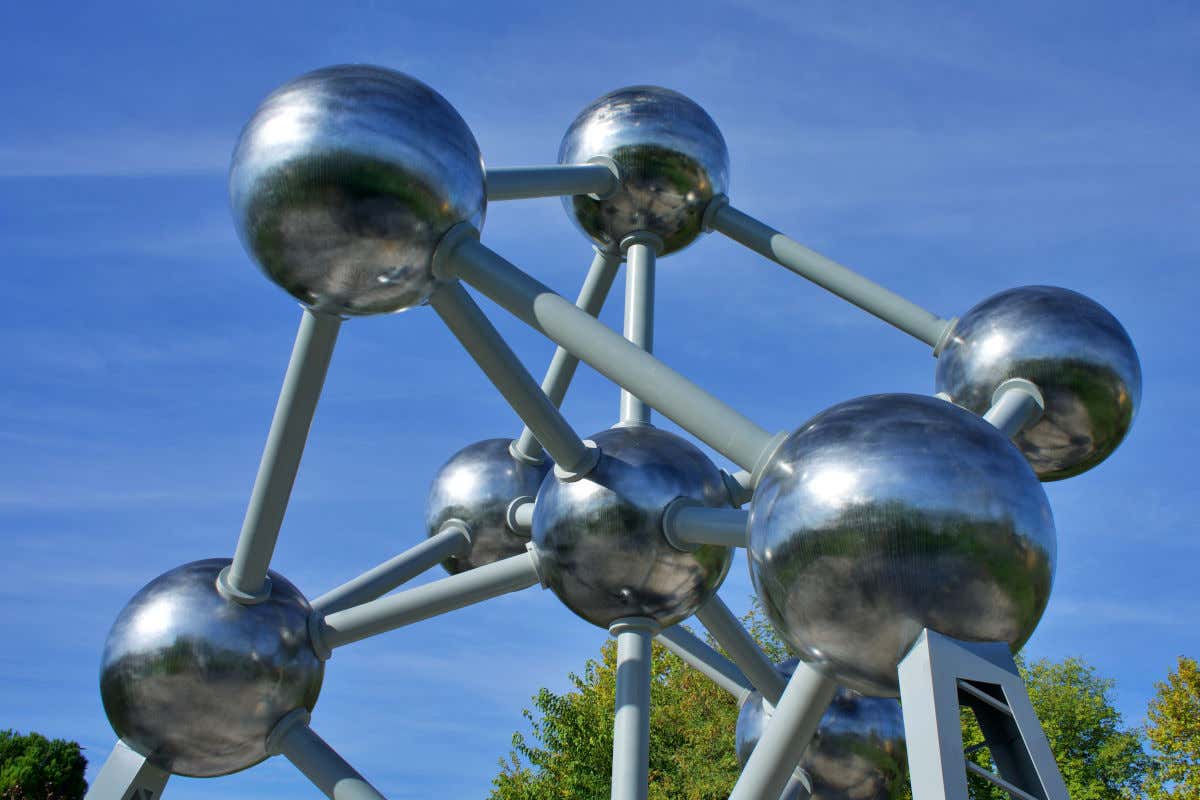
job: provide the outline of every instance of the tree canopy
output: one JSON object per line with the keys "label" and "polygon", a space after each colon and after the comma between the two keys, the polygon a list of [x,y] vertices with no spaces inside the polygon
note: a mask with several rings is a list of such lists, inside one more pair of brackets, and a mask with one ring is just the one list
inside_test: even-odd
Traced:
{"label": "tree canopy", "polygon": [[1147,736],[1157,756],[1155,770],[1147,781],[1147,794],[1153,800],[1193,800],[1200,797],[1200,669],[1196,660],[1180,656],[1176,670],[1168,674],[1167,679],[1155,685],[1156,693],[1148,708]]}
{"label": "tree canopy", "polygon": [[78,743],[59,739],[50,740],[38,733],[19,735],[15,730],[0,730],[0,800],[78,800],[84,796],[87,786],[84,776],[87,762]]}

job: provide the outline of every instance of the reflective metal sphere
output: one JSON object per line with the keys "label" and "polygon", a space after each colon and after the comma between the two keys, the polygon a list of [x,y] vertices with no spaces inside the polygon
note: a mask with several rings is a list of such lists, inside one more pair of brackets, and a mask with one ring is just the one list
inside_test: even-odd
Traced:
{"label": "reflective metal sphere", "polygon": [[602,453],[593,472],[574,482],[563,482],[551,472],[542,484],[534,507],[533,540],[545,580],[567,607],[586,620],[604,628],[621,617],[650,617],[664,628],[688,617],[714,594],[728,572],[730,549],[710,544],[690,552],[681,552],[670,545],[662,533],[662,513],[669,502],[684,496],[710,507],[728,506],[728,498],[719,469],[693,445],[679,437],[650,426],[611,428],[592,437]]}
{"label": "reflective metal sphere", "polygon": [[[818,726],[817,733],[798,765],[809,777],[813,800],[889,800],[908,778],[907,754],[901,710],[898,702],[891,698],[869,697],[845,688],[839,688]],[[754,692],[743,703],[739,711],[736,730],[736,750],[739,761],[744,767],[773,713],[772,707],[764,702],[760,693]],[[780,671],[790,677],[798,662],[793,658],[779,665]]]}
{"label": "reflective metal sphere", "polygon": [[378,67],[354,65],[323,68],[292,80],[267,97],[243,130],[234,153],[229,182],[234,221],[244,245],[268,277],[305,304],[332,313],[359,315],[399,311],[423,302],[435,286],[430,264],[437,241],[451,226],[465,221],[481,227],[485,206],[483,170],[478,145],[460,115],[434,90],[407,75]]}
{"label": "reflective metal sphere", "polygon": [[108,635],[102,661],[100,683],[103,703],[111,725],[122,740],[163,768],[180,775],[206,777],[233,773],[266,759],[266,737],[282,716],[301,707],[312,710],[320,691],[325,667],[310,645],[306,622],[311,608],[301,593],[283,577],[271,571],[271,595],[262,604],[244,605],[225,600],[215,588],[219,571],[231,563],[229,559],[211,559],[188,563],[157,578],[141,589],[121,612]]}
{"label": "reflective metal sphere", "polygon": [[622,187],[603,201],[587,196],[564,197],[564,207],[584,232],[604,249],[615,249],[626,235],[645,230],[663,239],[663,255],[684,248],[700,234],[703,211],[714,196],[727,192],[729,161],[725,140],[709,115],[692,100],[674,91],[654,86],[632,86],[604,95],[585,108],[571,124],[560,146],[559,162],[572,165],[598,158],[610,159],[618,166]]}
{"label": "reflective metal sphere", "polygon": [[507,526],[506,513],[511,502],[521,496],[534,497],[552,464],[547,457],[539,466],[515,458],[511,453],[509,439],[489,439],[471,445],[456,453],[439,471],[434,479],[426,505],[426,534],[433,537],[449,519],[459,519],[468,525],[472,543],[471,553],[465,557],[453,556],[442,563],[449,572],[457,573],[525,552],[528,539],[516,535]]}
{"label": "reflective metal sphere", "polygon": [[938,358],[936,374],[937,391],[946,393],[955,403],[982,415],[990,406],[995,389],[1008,378],[1024,378],[1037,384],[1045,400],[1045,411],[1041,419],[1013,439],[1042,480],[1056,480],[1077,475],[1099,464],[1119,445],[1132,424],[1141,396],[1141,371],[1138,357],[1126,330],[1105,308],[1079,293],[1057,287],[1029,286],[1002,292],[975,306],[959,321],[948,344]]}
{"label": "reflective metal sphere", "polygon": [[924,627],[964,641],[1006,641],[1016,650],[1031,636],[1048,602],[1055,566],[1056,542],[1052,515],[1044,490],[1021,453],[996,429],[976,415],[940,399],[917,395],[872,395],[836,405],[812,419],[785,440],[766,469],[752,500],[748,553],[752,580],[771,622],[800,657],[840,682],[872,696],[898,694],[897,666]]}

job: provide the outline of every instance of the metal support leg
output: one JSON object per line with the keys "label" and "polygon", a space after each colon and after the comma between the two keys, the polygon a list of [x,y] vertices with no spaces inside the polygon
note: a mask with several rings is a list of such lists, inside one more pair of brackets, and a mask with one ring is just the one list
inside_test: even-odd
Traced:
{"label": "metal support leg", "polygon": [[504,594],[521,590],[540,583],[535,554],[530,551],[357,606],[333,613],[323,618],[314,615],[310,629],[317,654],[327,656],[331,649]]}
{"label": "metal support leg", "polygon": [[692,667],[713,681],[716,685],[732,694],[739,705],[753,692],[754,688],[741,670],[732,662],[685,629],[677,625],[664,630],[656,637],[658,641]]}
{"label": "metal support leg", "polygon": [[[926,629],[899,665],[900,691],[914,800],[968,800],[967,770],[994,784],[1020,800],[1068,800],[1066,788],[1007,643],[964,643]],[[959,711],[963,704],[973,709],[999,774],[993,773],[965,760]]]}
{"label": "metal support leg", "polygon": [[787,685],[762,736],[741,773],[730,796],[730,800],[778,800],[815,733],[821,718],[833,697],[837,687],[836,683],[801,661]]}
{"label": "metal support leg", "polygon": [[648,792],[649,741],[650,723],[651,642],[658,629],[655,621],[645,618],[627,618],[615,621],[609,628],[611,634],[617,638],[617,658],[615,711],[611,795],[612,800],[646,800]]}
{"label": "metal support leg", "polygon": [[1043,397],[1037,386],[1028,380],[1016,378],[1004,381],[994,392],[991,407],[982,417],[1010,438],[1016,436],[1021,430],[1037,421],[1042,415],[1045,405]]}
{"label": "metal support leg", "polygon": [[[575,305],[593,318],[598,316],[607,297],[621,262],[621,257],[617,254],[596,249],[594,257]],[[555,407],[560,408],[580,360],[559,345],[556,349],[541,385],[543,391]],[[526,426],[513,446],[517,454],[530,461],[540,460],[542,450],[531,430]]]}
{"label": "metal support leg", "polygon": [[368,602],[384,595],[409,580],[450,557],[470,553],[471,541],[468,531],[460,525],[447,524],[442,530],[404,552],[315,599],[311,605],[315,613],[326,615]]}
{"label": "metal support leg", "polygon": [[89,787],[84,800],[159,800],[169,777],[170,773],[154,765],[145,757],[136,752],[119,739],[98,774]]}
{"label": "metal support leg", "polygon": [[298,469],[342,320],[336,316],[305,308],[284,380],[232,563],[221,575],[217,585],[228,599],[246,603],[262,602],[270,593],[267,572]]}
{"label": "metal support leg", "polygon": [[486,192],[488,201],[589,194],[606,197],[619,187],[619,180],[612,167],[606,164],[579,164],[495,169],[489,169],[486,174]]}
{"label": "metal support leg", "polygon": [[938,348],[952,321],[945,320],[866,278],[794,241],[783,234],[729,205],[721,198],[706,216],[709,227],[820,286],[933,347]]}
{"label": "metal support leg", "polygon": [[523,321],[563,347],[740,466],[757,474],[784,436],[769,433],[567,301],[477,241],[470,229],[460,228],[444,237],[434,260],[439,275],[456,274]]}
{"label": "metal support leg", "polygon": [[597,450],[586,446],[557,408],[549,399],[460,284],[456,282],[441,285],[430,298],[430,304],[518,415],[534,433],[538,440],[562,471],[575,475],[583,475],[590,471],[598,459]]}
{"label": "metal support leg", "polygon": [[[624,327],[624,338],[647,353],[653,353],[653,331],[655,272],[655,259],[663,244],[657,236],[642,233],[626,237],[622,243],[627,261]],[[650,425],[650,408],[627,389],[622,388],[620,398],[620,423],[628,425]]]}
{"label": "metal support leg", "polygon": [[664,536],[675,548],[686,551],[693,550],[698,546],[709,544],[730,547],[747,547],[749,511],[733,508],[715,508],[702,506],[685,498],[680,498],[668,505],[664,513],[662,523]]}
{"label": "metal support leg", "polygon": [[777,705],[787,684],[786,680],[729,609],[718,596],[714,597],[696,612],[696,616],[769,703]]}
{"label": "metal support leg", "polygon": [[268,738],[267,751],[273,755],[282,754],[331,800],[386,800],[383,795],[370,784],[308,725],[309,717],[307,712],[301,709],[284,717],[276,726]]}

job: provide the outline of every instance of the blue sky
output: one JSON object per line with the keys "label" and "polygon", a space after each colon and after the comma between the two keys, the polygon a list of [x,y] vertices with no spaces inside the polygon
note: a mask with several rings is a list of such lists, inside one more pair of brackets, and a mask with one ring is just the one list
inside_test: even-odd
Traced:
{"label": "blue sky", "polygon": [[[700,1],[674,4],[491,4],[265,3],[25,4],[7,9],[0,30],[0,230],[7,297],[0,332],[7,367],[0,388],[0,526],[7,557],[0,565],[0,725],[80,740],[97,770],[113,743],[96,688],[98,659],[110,622],[137,588],[161,572],[196,558],[231,555],[300,311],[257,272],[239,246],[227,212],[226,165],[238,131],[265,93],[295,75],[327,63],[368,62],[406,71],[436,87],[468,120],[490,166],[551,162],[571,117],[595,96],[629,83],[660,83],[697,99],[720,125],[730,146],[733,203],[946,317],[1010,286],[1041,282],[1071,287],[1105,304],[1127,327],[1143,359],[1144,401],[1131,435],[1111,460],[1081,478],[1047,486],[1059,530],[1059,570],[1050,608],[1027,650],[1033,657],[1082,655],[1118,682],[1117,702],[1129,721],[1140,722],[1153,687],[1181,654],[1199,655],[1195,464],[1200,227],[1197,13],[1190,3],[819,4]],[[418,541],[428,480],[450,454],[476,439],[517,434],[521,426],[427,307],[392,317],[354,320],[344,326],[273,565],[312,597]],[[341,650],[331,659],[313,725],[390,798],[483,796],[530,696],[542,685],[559,690],[605,638],[536,588]],[[934,365],[927,348],[731,243],[712,236],[660,263],[656,349],[663,359],[769,429],[791,429],[838,400],[881,391],[931,392]],[[554,199],[491,206],[483,241],[573,297],[591,254]],[[317,797],[316,789],[278,758],[237,776],[210,781],[172,779],[170,798]],[[617,389],[582,369],[564,408],[582,433],[607,428],[617,411]],[[552,348],[486,302],[493,320],[538,376]],[[747,607],[751,584],[741,555],[721,593],[735,610]]]}

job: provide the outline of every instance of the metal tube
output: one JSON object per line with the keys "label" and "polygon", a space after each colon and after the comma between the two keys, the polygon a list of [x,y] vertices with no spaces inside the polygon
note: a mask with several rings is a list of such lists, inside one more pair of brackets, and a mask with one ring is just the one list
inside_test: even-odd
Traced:
{"label": "metal tube", "polygon": [[709,544],[730,547],[747,547],[749,511],[733,508],[713,508],[676,501],[668,509],[663,518],[664,534],[669,542],[699,545]]}
{"label": "metal tube", "polygon": [[[598,317],[607,297],[621,262],[621,255],[597,249],[577,299],[576,306],[592,317]],[[556,407],[560,408],[580,360],[559,345],[553,356],[542,383],[542,390]],[[542,450],[531,430],[526,426],[514,445],[516,452],[531,461],[540,459]]]}
{"label": "metal tube", "polygon": [[591,317],[471,237],[462,236],[453,241],[448,252],[438,254],[469,283],[503,307],[623,387],[743,468],[753,470],[775,445],[775,437],[670,368]]}
{"label": "metal tube", "polygon": [[575,473],[589,471],[597,457],[593,449],[587,447],[555,406],[547,397],[487,318],[458,282],[442,284],[430,297],[430,304],[518,415],[533,431],[538,440],[556,463],[565,471]]}
{"label": "metal tube", "polygon": [[730,794],[730,800],[778,800],[815,733],[819,722],[835,693],[837,684],[801,661],[789,682],[782,696],[776,704],[773,714]]}
{"label": "metal tube", "polygon": [[1010,438],[1016,436],[1022,429],[1038,420],[1044,411],[1044,401],[1040,391],[1032,382],[1022,379],[1009,379],[1000,384],[993,396],[991,407],[983,414],[983,419],[990,423]]}
{"label": "metal tube", "polygon": [[738,667],[700,639],[682,627],[676,625],[664,630],[656,637],[663,646],[670,650],[692,667],[713,681],[716,685],[732,694],[739,705],[749,696],[754,689],[750,682]]}
{"label": "metal tube", "polygon": [[331,800],[386,800],[383,795],[369,783],[307,724],[307,712],[301,710],[299,715],[295,712],[282,720],[268,739],[268,752],[283,755]]}
{"label": "metal tube", "polygon": [[[627,267],[626,272],[625,310],[623,333],[626,339],[647,353],[653,353],[653,338],[656,246],[648,241],[631,237],[625,251]],[[620,421],[625,424],[650,425],[650,408],[628,390],[623,388],[620,394]]]}
{"label": "metal tube", "polygon": [[368,602],[384,595],[411,579],[448,558],[469,553],[471,548],[471,540],[467,530],[460,525],[448,524],[437,533],[389,560],[382,563],[353,579],[315,599],[311,604],[314,613],[326,615]]}
{"label": "metal tube", "polygon": [[603,164],[580,164],[492,169],[487,170],[485,178],[487,201],[590,194],[604,196],[614,192],[620,183],[611,166]]}
{"label": "metal tube", "polygon": [[504,594],[524,589],[540,582],[534,553],[527,552],[350,608],[325,616],[317,627],[319,641],[314,646],[331,649]]}
{"label": "metal tube", "polygon": [[614,733],[612,759],[611,800],[646,800],[648,791],[649,742],[650,728],[651,640],[659,628],[653,620],[645,618],[625,618],[615,621],[609,628],[611,634],[617,638]]}
{"label": "metal tube", "polygon": [[804,770],[798,767],[792,773],[780,795],[778,800],[808,800],[811,796],[811,780]]}
{"label": "metal tube", "polygon": [[773,704],[777,704],[788,682],[761,649],[730,610],[717,595],[696,611],[696,616],[767,701]]}
{"label": "metal tube", "polygon": [[158,800],[171,774],[151,763],[145,756],[135,751],[122,741],[118,740],[99,772],[88,787],[84,800],[125,800],[130,797],[139,800]]}
{"label": "metal tube", "polygon": [[950,322],[941,318],[891,291],[798,243],[776,230],[723,202],[709,217],[709,227],[783,266],[933,347],[937,347]]}
{"label": "metal tube", "polygon": [[527,536],[531,535],[535,501],[527,499],[512,508],[511,517],[512,523],[510,526],[515,532]]}
{"label": "metal tube", "polygon": [[262,601],[269,592],[267,572],[298,469],[342,320],[337,316],[305,308],[272,421],[233,560],[221,583],[223,593],[233,600],[252,603]]}

